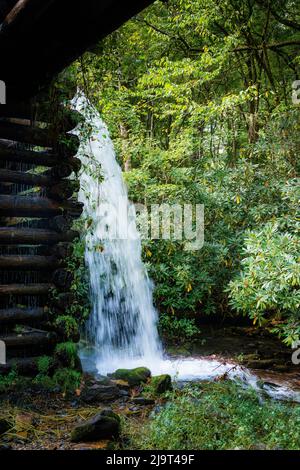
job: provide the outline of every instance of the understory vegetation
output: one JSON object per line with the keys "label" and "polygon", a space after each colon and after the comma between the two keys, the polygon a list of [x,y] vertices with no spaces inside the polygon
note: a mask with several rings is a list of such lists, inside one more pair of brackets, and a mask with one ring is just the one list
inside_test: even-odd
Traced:
{"label": "understory vegetation", "polygon": [[299,449],[300,441],[299,425],[300,421],[300,405],[281,402],[275,402],[257,394],[253,389],[244,389],[238,384],[228,381],[190,385],[181,390],[174,391],[169,394],[170,399],[154,417],[138,428],[130,427],[128,447],[136,449],[193,450],[226,450],[231,449],[260,450]]}
{"label": "understory vegetation", "polygon": [[[138,204],[205,204],[205,240],[202,250],[188,251],[182,240],[143,240],[143,253],[149,274],[155,284],[155,302],[162,315],[162,327],[167,323],[171,335],[183,327],[189,337],[194,327],[189,318],[194,317],[196,321],[207,316],[223,317],[245,316],[256,326],[264,327],[280,337],[289,346],[300,338],[299,308],[300,302],[299,187],[300,109],[292,95],[293,82],[299,78],[300,55],[299,1],[229,0],[218,2],[211,0],[170,0],[156,2],[102,42],[69,68],[65,75],[84,90],[109,127],[129,189],[130,198]],[[183,317],[187,323],[178,323]]]}

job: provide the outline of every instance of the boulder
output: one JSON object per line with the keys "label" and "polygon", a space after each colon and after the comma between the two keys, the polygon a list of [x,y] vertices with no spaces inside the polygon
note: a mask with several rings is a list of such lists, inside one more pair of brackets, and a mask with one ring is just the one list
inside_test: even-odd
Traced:
{"label": "boulder", "polygon": [[159,395],[172,390],[172,383],[171,376],[167,374],[163,374],[165,375],[156,376],[152,377],[151,382],[151,386],[153,389],[155,395]]}
{"label": "boulder", "polygon": [[119,369],[117,370],[112,374],[109,375],[114,379],[125,381],[132,387],[140,385],[141,383],[145,383],[151,376],[151,372],[148,368],[144,367],[137,367],[139,368],[131,369]]}
{"label": "boulder", "polygon": [[73,430],[71,434],[71,442],[80,442],[95,441],[103,439],[109,439],[118,437],[120,433],[120,419],[118,415],[114,413],[111,409],[103,409],[103,410],[90,419],[76,426]]}
{"label": "boulder", "polygon": [[95,383],[92,385],[86,385],[81,392],[80,399],[86,403],[90,403],[101,402],[111,401],[117,399],[120,395],[118,387],[115,385],[103,385],[99,383]]}

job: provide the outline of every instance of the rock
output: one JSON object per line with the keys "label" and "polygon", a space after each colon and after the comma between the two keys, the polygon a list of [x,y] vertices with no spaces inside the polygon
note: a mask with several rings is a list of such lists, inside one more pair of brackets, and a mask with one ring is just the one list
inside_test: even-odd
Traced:
{"label": "rock", "polygon": [[11,427],[11,426],[8,420],[4,418],[1,418],[0,421],[0,435],[1,435],[7,432]]}
{"label": "rock", "polygon": [[159,395],[172,390],[172,383],[171,376],[167,374],[163,374],[165,375],[156,376],[152,377],[151,381],[151,385],[155,394],[155,395]]}
{"label": "rock", "polygon": [[97,375],[96,381],[95,379],[93,382],[101,385],[111,385],[111,381],[110,380],[107,376]]}
{"label": "rock", "polygon": [[251,360],[247,362],[247,367],[254,369],[266,369],[271,368],[274,362],[274,360],[272,359],[262,359],[258,360]]}
{"label": "rock", "polygon": [[134,404],[139,405],[145,405],[143,406],[152,405],[155,403],[155,400],[149,398],[141,397],[136,397],[131,400]]}
{"label": "rock", "polygon": [[90,386],[85,386],[81,392],[80,399],[86,403],[90,403],[110,401],[117,399],[120,395],[118,387],[114,385],[103,385],[96,383]]}
{"label": "rock", "polygon": [[119,369],[114,372],[115,373],[108,375],[114,379],[121,380],[128,382],[130,386],[134,387],[146,382],[149,377],[151,377],[151,372],[148,368],[142,367],[138,367],[140,368],[130,369]]}
{"label": "rock", "polygon": [[103,439],[109,439],[118,437],[120,433],[120,419],[118,415],[114,413],[111,409],[105,409],[100,412],[90,419],[76,426],[73,430],[71,434],[71,442],[80,442],[95,441]]}

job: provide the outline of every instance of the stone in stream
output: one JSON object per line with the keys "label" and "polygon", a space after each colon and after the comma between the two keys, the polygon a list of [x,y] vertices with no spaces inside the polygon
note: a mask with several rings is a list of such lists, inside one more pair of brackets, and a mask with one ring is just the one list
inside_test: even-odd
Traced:
{"label": "stone in stream", "polygon": [[120,433],[120,419],[118,415],[114,413],[111,409],[107,408],[102,410],[90,419],[76,426],[73,430],[71,434],[71,442],[81,442],[94,441],[98,440],[105,439],[117,438]]}
{"label": "stone in stream", "polygon": [[139,368],[131,369],[119,369],[114,372],[115,373],[109,374],[108,374],[111,378],[119,380],[123,380],[127,382],[132,387],[140,385],[142,383],[146,383],[149,377],[150,379],[151,375],[151,371],[148,368],[144,367],[137,367]]}
{"label": "stone in stream", "polygon": [[172,383],[171,376],[167,374],[162,374],[164,375],[156,376],[152,377],[151,382],[150,384],[153,390],[155,395],[159,395],[172,390]]}

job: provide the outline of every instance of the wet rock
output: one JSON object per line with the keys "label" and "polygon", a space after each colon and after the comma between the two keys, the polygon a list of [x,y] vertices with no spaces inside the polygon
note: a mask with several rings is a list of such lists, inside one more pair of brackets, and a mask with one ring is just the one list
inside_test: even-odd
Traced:
{"label": "wet rock", "polygon": [[95,379],[94,382],[95,383],[102,385],[111,385],[111,381],[107,376],[97,375],[96,381]]}
{"label": "wet rock", "polygon": [[1,418],[0,421],[0,436],[8,431],[11,427],[11,426],[8,420],[4,418]]}
{"label": "wet rock", "polygon": [[129,385],[133,387],[141,384],[147,382],[147,379],[151,377],[151,372],[148,368],[142,367],[138,367],[140,368],[130,369],[120,369],[116,370],[113,374],[108,375],[114,379],[121,380],[128,382]]}
{"label": "wet rock", "polygon": [[159,395],[171,390],[172,390],[172,383],[171,376],[167,374],[163,374],[165,375],[156,376],[152,377],[151,381],[151,385],[155,394],[155,395]]}
{"label": "wet rock", "polygon": [[139,405],[145,406],[149,405],[153,405],[155,402],[155,400],[153,399],[148,398],[144,397],[136,397],[131,400],[134,404]]}
{"label": "wet rock", "polygon": [[90,404],[92,403],[101,402],[112,401],[120,397],[120,393],[118,387],[114,385],[102,385],[99,383],[95,383],[92,385],[86,385],[83,389],[80,396],[80,400]]}
{"label": "wet rock", "polygon": [[73,430],[71,434],[71,442],[83,442],[94,441],[98,440],[105,439],[117,438],[120,433],[120,419],[118,415],[114,413],[111,409],[105,409],[100,412],[90,419],[76,426]]}

